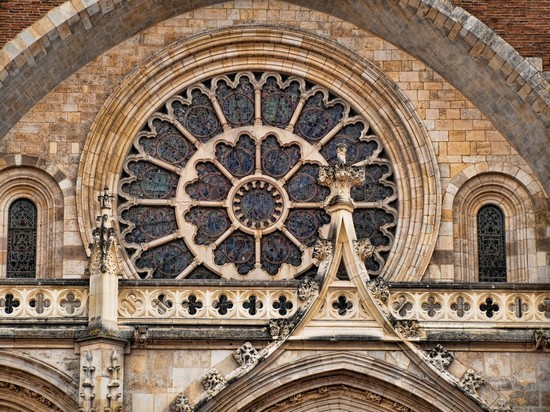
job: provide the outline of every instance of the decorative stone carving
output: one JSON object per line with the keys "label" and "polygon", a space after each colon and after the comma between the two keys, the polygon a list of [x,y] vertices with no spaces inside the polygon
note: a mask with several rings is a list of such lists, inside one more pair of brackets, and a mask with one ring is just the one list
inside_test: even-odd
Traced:
{"label": "decorative stone carving", "polygon": [[346,165],[347,146],[341,143],[337,145],[337,155],[338,163],[328,166],[321,166],[319,169],[318,182],[322,185],[327,186],[331,189],[331,193],[327,198],[325,202],[325,206],[330,206],[336,204],[348,204],[355,205],[351,195],[351,187],[363,184],[365,180],[365,171],[364,167]]}
{"label": "decorative stone carving", "polygon": [[316,242],[312,253],[312,257],[322,262],[327,261],[331,258],[333,249],[332,241],[325,239],[318,239]]}
{"label": "decorative stone carving", "polygon": [[137,325],[135,326],[134,327],[134,339],[137,344],[141,346],[145,346],[147,342],[148,336],[148,332],[149,326],[145,325]]}
{"label": "decorative stone carving", "polygon": [[90,388],[94,387],[93,378],[93,374],[95,370],[95,367],[90,365],[93,359],[93,356],[91,352],[87,351],[86,351],[84,355],[84,356],[86,363],[82,368],[82,369],[84,373],[84,379],[82,385],[82,387],[86,388]]}
{"label": "decorative stone carving", "polygon": [[365,396],[367,400],[374,403],[379,404],[381,403],[383,398],[379,395],[369,391],[365,391]]}
{"label": "decorative stone carving", "polygon": [[413,412],[410,408],[397,402],[394,402],[391,409],[397,412]]}
{"label": "decorative stone carving", "polygon": [[295,321],[292,319],[271,319],[269,323],[269,330],[270,334],[274,340],[281,340],[286,338],[291,332],[295,325]]}
{"label": "decorative stone carving", "polygon": [[484,383],[484,379],[480,376],[472,369],[468,369],[463,376],[460,382],[461,387],[465,389],[469,393],[473,395],[477,395],[476,390]]}
{"label": "decorative stone carving", "polygon": [[374,247],[368,238],[358,239],[360,240],[353,241],[355,252],[359,260],[363,262],[373,255],[375,249]]}
{"label": "decorative stone carving", "polygon": [[535,349],[538,350],[544,350],[549,346],[550,342],[550,330],[539,330],[534,332],[535,345]]}
{"label": "decorative stone carving", "polygon": [[58,407],[51,401],[43,396],[32,390],[27,388],[22,387],[16,384],[10,382],[0,381],[0,388],[12,392],[17,393],[19,397],[23,397],[30,398],[34,401],[38,402],[48,407],[48,411],[61,412],[62,410]]}
{"label": "decorative stone carving", "polygon": [[302,301],[308,301],[319,289],[319,283],[314,280],[310,278],[305,278],[300,284],[298,288],[298,298]]}
{"label": "decorative stone carving", "polygon": [[118,268],[116,253],[116,234],[115,230],[110,223],[110,211],[114,197],[108,194],[108,188],[104,188],[104,195],[98,196],[98,200],[100,204],[101,215],[95,219],[99,222],[99,226],[93,229],[92,233],[94,241],[90,246],[92,253],[90,260],[90,266],[89,271],[91,274],[98,273],[98,269],[103,273],[112,273],[117,276]]}
{"label": "decorative stone carving", "polygon": [[454,355],[438,343],[428,354],[428,359],[431,364],[441,371],[445,371],[454,359]]}
{"label": "decorative stone carving", "polygon": [[389,288],[386,282],[382,278],[378,277],[373,280],[368,282],[367,286],[369,290],[372,294],[374,298],[378,300],[380,303],[385,304],[389,296]]}
{"label": "decorative stone carving", "polygon": [[169,407],[169,411],[172,412],[193,412],[194,408],[192,404],[187,398],[187,397],[183,395],[179,395],[170,403]]}
{"label": "decorative stone carving", "polygon": [[212,368],[201,378],[201,382],[207,394],[212,396],[218,392],[222,389],[227,385],[227,381],[225,379],[217,369]]}
{"label": "decorative stone carving", "polygon": [[82,391],[80,394],[81,401],[79,407],[79,412],[95,412],[94,404],[95,396],[94,390],[93,375],[95,371],[95,367],[91,365],[93,358],[93,354],[89,351],[84,352],[84,358],[85,364],[81,367],[84,374],[81,385],[82,387]]}
{"label": "decorative stone carving", "polygon": [[418,320],[396,320],[394,326],[396,331],[406,338],[418,338],[420,335],[420,326]]}
{"label": "decorative stone carving", "polygon": [[250,342],[247,342],[237,349],[233,355],[234,358],[241,367],[248,367],[258,362],[258,351],[254,348]]}

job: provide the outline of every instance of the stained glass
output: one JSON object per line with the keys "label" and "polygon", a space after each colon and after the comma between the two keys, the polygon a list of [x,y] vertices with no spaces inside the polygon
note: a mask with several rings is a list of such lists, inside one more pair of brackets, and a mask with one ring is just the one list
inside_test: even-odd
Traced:
{"label": "stained glass", "polygon": [[182,240],[177,240],[167,244],[146,250],[141,255],[136,261],[136,267],[141,270],[153,269],[152,278],[175,278],[193,261],[194,257]]}
{"label": "stained glass", "polygon": [[287,263],[298,267],[301,263],[301,250],[296,246],[283,234],[279,232],[275,232],[262,238],[261,247],[261,265],[264,270],[271,275],[275,275],[283,263]]}
{"label": "stained glass", "polygon": [[222,143],[218,144],[216,147],[216,157],[225,168],[236,177],[241,178],[250,174],[253,173],[255,166],[255,144],[253,139],[246,135],[239,136],[239,138],[235,147]]}
{"label": "stained glass", "polygon": [[301,95],[299,82],[291,82],[287,88],[281,89],[278,85],[275,77],[268,77],[266,83],[263,85],[261,93],[262,109],[262,118],[264,123],[268,125],[284,128],[288,125],[297,106]]}
{"label": "stained glass", "polygon": [[262,171],[266,174],[274,178],[281,178],[291,170],[298,162],[300,158],[300,147],[297,145],[291,145],[283,147],[280,146],[275,136],[269,135],[262,143]]}
{"label": "stained glass", "polygon": [[36,247],[37,225],[37,209],[33,202],[27,199],[17,199],[9,206],[8,214],[7,276],[9,278],[30,278],[35,277],[36,271]]}
{"label": "stained glass", "polygon": [[144,243],[169,235],[178,229],[174,208],[168,207],[160,207],[136,206],[122,212],[122,219],[131,223],[136,226],[125,236],[125,242],[137,244]]}
{"label": "stained glass", "polygon": [[248,77],[242,76],[239,80],[238,84],[233,90],[225,81],[221,81],[217,84],[216,95],[226,119],[232,126],[236,127],[254,124],[254,88]]}
{"label": "stained glass", "polygon": [[145,161],[129,162],[128,167],[131,174],[137,179],[130,183],[122,185],[122,191],[131,197],[155,199],[162,199],[171,198],[175,196],[179,176],[175,174],[150,163]]}
{"label": "stained glass", "polygon": [[244,233],[240,231],[236,231],[221,243],[214,253],[216,264],[221,265],[228,263],[233,263],[237,268],[239,274],[245,275],[251,271],[254,267],[255,262],[254,259],[254,240],[253,236]]}
{"label": "stained glass", "polygon": [[222,128],[211,102],[207,95],[196,89],[192,91],[192,106],[186,105],[178,101],[173,102],[172,106],[175,116],[182,125],[198,139],[204,142],[222,132]]}
{"label": "stained glass", "polygon": [[321,186],[317,183],[319,167],[316,165],[310,164],[306,164],[299,169],[297,173],[293,176],[285,186],[291,200],[295,202],[319,202],[324,200],[331,191],[327,187]]}
{"label": "stained glass", "polygon": [[231,187],[231,183],[213,164],[208,162],[209,163],[197,163],[196,170],[198,174],[198,181],[197,181],[186,186],[186,190],[190,197],[195,200],[214,201],[219,201],[225,199]]}
{"label": "stained glass", "polygon": [[311,97],[307,101],[300,115],[295,128],[295,133],[301,137],[311,142],[315,142],[319,140],[323,137],[336,126],[342,117],[344,110],[343,105],[337,104],[330,106],[326,105],[323,100],[324,96],[322,92],[317,92]]}
{"label": "stained glass", "polygon": [[186,275],[186,279],[218,279],[221,277],[220,276],[204,266],[205,265],[200,265],[191,271],[191,272],[187,277]]}
{"label": "stained glass", "polygon": [[291,233],[302,243],[309,247],[314,245],[318,237],[319,228],[329,223],[330,221],[330,217],[324,210],[316,209],[293,209],[289,214],[286,222],[286,226]]}
{"label": "stained glass", "polygon": [[372,155],[379,145],[375,140],[365,141],[359,140],[366,127],[363,123],[359,122],[357,123],[348,125],[344,127],[326,144],[322,148],[321,153],[330,164],[333,164],[337,162],[336,148],[338,144],[345,144],[347,147],[347,164],[354,164],[365,160]]}
{"label": "stained glass", "polygon": [[365,166],[365,184],[359,187],[353,187],[351,192],[352,198],[356,201],[362,201],[373,202],[386,199],[394,195],[394,188],[389,183],[385,184],[382,180],[384,177],[387,181],[392,180],[390,167],[386,164],[373,164]]}
{"label": "stained glass", "polygon": [[194,146],[183,136],[175,126],[166,121],[154,120],[153,124],[157,133],[155,137],[151,138],[147,137],[140,137],[139,142],[147,154],[162,160],[168,163],[183,167],[196,150]]}
{"label": "stained glass", "polygon": [[499,207],[492,205],[486,205],[480,209],[477,216],[478,234],[478,256],[479,278],[480,282],[506,282],[506,277],[505,226],[504,215],[502,211]]}
{"label": "stained glass", "polygon": [[230,227],[231,223],[225,209],[198,207],[193,207],[185,216],[186,220],[192,223],[197,227],[197,231],[193,239],[196,244],[201,245],[209,245],[215,241]]}
{"label": "stained glass", "polygon": [[364,238],[369,238],[373,246],[382,246],[389,245],[391,239],[381,231],[381,227],[387,227],[391,232],[391,228],[394,228],[396,222],[394,216],[382,209],[361,209],[353,211],[353,220],[355,225],[357,237],[361,239]]}

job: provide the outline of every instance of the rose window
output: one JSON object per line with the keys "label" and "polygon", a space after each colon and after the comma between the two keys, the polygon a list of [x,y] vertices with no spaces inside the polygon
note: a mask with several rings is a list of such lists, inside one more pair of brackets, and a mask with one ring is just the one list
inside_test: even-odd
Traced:
{"label": "rose window", "polygon": [[271,72],[259,73],[246,72],[216,77],[189,87],[171,98],[151,116],[138,134],[125,160],[118,187],[118,219],[121,243],[131,268],[139,278],[164,278],[293,279],[315,268],[310,250],[320,236],[326,236],[330,219],[323,206],[330,190],[317,182],[319,166],[336,162],[336,144],[345,143],[348,148],[348,163],[366,167],[366,184],[351,191],[356,207],[353,216],[358,238],[369,238],[376,251],[365,263],[370,275],[376,276],[382,270],[392,245],[397,221],[397,191],[390,162],[366,119],[356,113],[350,105],[326,89],[300,78]]}

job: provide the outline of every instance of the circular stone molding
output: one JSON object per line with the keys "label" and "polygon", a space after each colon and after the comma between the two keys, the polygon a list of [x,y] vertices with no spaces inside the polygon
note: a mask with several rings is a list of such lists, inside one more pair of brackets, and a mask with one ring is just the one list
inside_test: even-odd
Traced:
{"label": "circular stone molding", "polygon": [[[243,273],[253,273],[259,266],[272,279],[290,279],[302,273],[313,263],[307,242],[298,237],[313,232],[321,233],[326,223],[314,228],[296,224],[292,234],[289,216],[293,206],[298,214],[299,204],[317,203],[321,211],[323,198],[312,201],[304,191],[288,203],[285,198],[293,183],[286,180],[301,174],[299,187],[317,179],[311,173],[295,170],[288,176],[277,168],[291,154],[285,149],[295,143],[310,161],[300,160],[300,167],[330,163],[331,141],[338,132],[359,122],[364,126],[354,147],[359,155],[352,164],[380,167],[372,181],[384,186],[385,209],[380,212],[367,200],[357,207],[363,214],[356,219],[356,230],[372,240],[371,222],[379,220],[379,238],[378,261],[372,263],[369,273],[398,281],[417,281],[423,274],[435,244],[440,220],[441,194],[437,164],[428,135],[407,99],[389,79],[373,65],[335,43],[297,31],[283,31],[270,27],[255,26],[224,29],[178,42],[153,56],[151,60],[135,70],[108,100],[93,123],[85,145],[79,171],[78,192],[78,216],[84,243],[88,243],[97,212],[93,202],[106,184],[117,194],[117,214],[126,258],[123,263],[126,276],[138,278],[145,276],[135,268],[146,261],[161,264],[162,259],[152,249],[179,250],[172,272],[169,277],[193,278],[192,268],[202,266],[225,277],[242,279]],[[208,199],[227,214],[213,213],[213,228],[225,228],[216,240],[197,239],[198,226],[191,222],[190,208],[182,194],[189,192],[191,185],[213,178],[213,173],[227,179],[227,191],[217,199]],[[131,214],[148,215],[143,209],[131,211],[133,185],[149,195],[150,202],[135,202],[133,206],[163,205],[177,210],[173,222],[145,228],[145,232],[163,236],[140,245],[139,236],[125,238],[132,230],[132,223],[124,217]],[[255,173],[241,170],[225,173],[222,157],[211,155],[222,148],[233,156],[243,134],[256,141]],[[222,263],[231,254],[221,246],[238,228],[235,239],[246,249],[255,245],[255,269],[235,270],[235,261]],[[269,268],[272,258],[264,251],[276,249],[284,237],[288,247],[299,249],[299,254],[278,268]],[[276,92],[261,97],[262,89],[269,81],[283,92],[295,87],[299,93],[277,98]],[[257,154],[270,132],[279,143],[275,153],[266,148],[262,156]],[[270,112],[275,100],[282,113],[294,113],[283,123],[276,112]],[[193,99],[200,93],[206,95],[205,105],[195,104]],[[253,200],[265,202],[271,213],[258,208]],[[159,186],[173,187],[163,200]],[[313,210],[299,210],[301,222]],[[227,111],[233,104],[245,109],[232,113]],[[218,95],[215,86],[223,83],[225,91]],[[209,258],[198,249],[212,251]],[[195,235],[192,242],[186,236],[189,231]],[[149,149],[143,142],[156,141]],[[145,277],[156,277],[150,270]],[[170,235],[173,243],[164,243]],[[319,121],[313,130],[308,126]],[[255,275],[248,279],[265,279]]]}

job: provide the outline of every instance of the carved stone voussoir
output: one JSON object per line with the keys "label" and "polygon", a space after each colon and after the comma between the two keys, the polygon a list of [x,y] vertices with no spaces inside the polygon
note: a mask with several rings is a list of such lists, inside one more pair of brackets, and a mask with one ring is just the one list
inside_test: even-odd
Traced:
{"label": "carved stone voussoir", "polygon": [[378,277],[373,280],[368,282],[367,286],[369,290],[373,295],[375,299],[379,300],[381,303],[385,303],[389,297],[389,288],[385,281],[382,278]]}
{"label": "carved stone voussoir", "polygon": [[428,359],[431,364],[441,371],[445,371],[454,359],[454,355],[438,343],[428,354]]}
{"label": "carved stone voussoir", "polygon": [[465,389],[469,393],[473,395],[477,395],[476,390],[484,383],[484,379],[480,376],[472,369],[468,369],[463,376],[460,382],[461,387]]}
{"label": "carved stone voussoir", "polygon": [[194,408],[190,401],[188,400],[186,396],[182,395],[178,395],[170,404],[169,409],[170,412],[193,412]]}
{"label": "carved stone voussoir", "polygon": [[241,367],[249,366],[257,363],[258,359],[258,351],[254,348],[250,342],[247,342],[237,349],[233,355],[234,358]]}
{"label": "carved stone voussoir", "polygon": [[319,283],[314,280],[310,278],[305,278],[300,284],[298,288],[298,298],[302,301],[306,301],[315,293],[319,290]]}
{"label": "carved stone voussoir", "polygon": [[225,379],[217,369],[212,368],[201,378],[201,382],[204,388],[207,393],[214,393],[223,388],[227,385],[227,381]]}
{"label": "carved stone voussoir", "polygon": [[418,320],[395,320],[395,330],[399,333],[406,338],[418,338],[420,335],[420,328]]}
{"label": "carved stone voussoir", "polygon": [[312,257],[320,261],[325,261],[329,260],[332,255],[333,245],[331,241],[324,239],[318,239],[315,245],[313,250]]}

